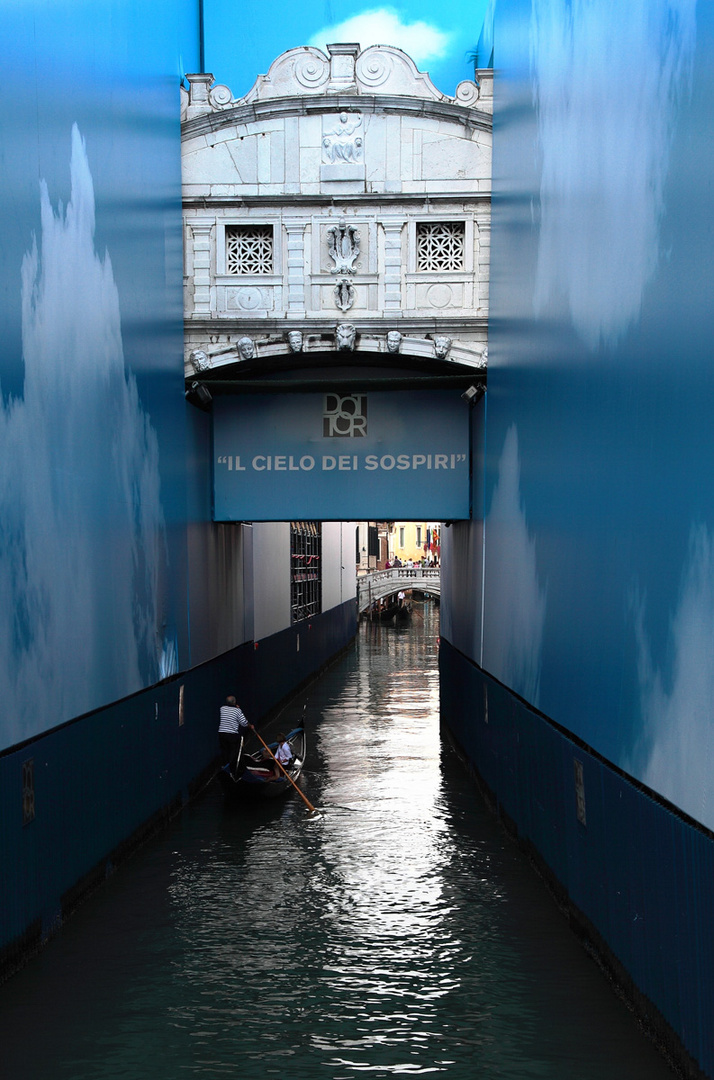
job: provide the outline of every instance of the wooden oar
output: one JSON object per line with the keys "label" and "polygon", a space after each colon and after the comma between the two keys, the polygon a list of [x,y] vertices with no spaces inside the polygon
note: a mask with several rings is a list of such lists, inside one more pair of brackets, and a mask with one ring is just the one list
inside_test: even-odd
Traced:
{"label": "wooden oar", "polygon": [[285,769],[282,764],[272,752],[269,747],[254,727],[254,733],[263,746],[268,752],[279,768],[299,794],[311,812],[316,813],[316,808],[310,802],[296,783]]}

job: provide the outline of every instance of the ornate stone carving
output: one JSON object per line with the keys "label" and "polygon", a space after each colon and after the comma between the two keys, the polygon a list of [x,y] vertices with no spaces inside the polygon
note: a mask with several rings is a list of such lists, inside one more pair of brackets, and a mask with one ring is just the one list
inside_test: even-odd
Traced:
{"label": "ornate stone carving", "polygon": [[[333,122],[331,127],[327,126],[323,127],[322,155],[323,163],[332,164],[339,162],[353,163],[362,161],[362,138],[357,135],[357,130],[361,127],[362,117],[358,114],[350,116],[347,112],[342,112]],[[329,117],[324,120],[325,125],[329,125]]]}
{"label": "ornate stone carving", "polygon": [[341,219],[338,225],[330,227],[327,231],[327,244],[329,253],[335,264],[331,270],[332,274],[356,274],[354,263],[360,252],[360,236],[358,231],[353,225],[349,225],[345,219]]}
{"label": "ornate stone carving", "polygon": [[336,306],[344,312],[348,310],[353,306],[355,298],[355,290],[350,280],[346,278],[340,278],[333,291]]}
{"label": "ornate stone carving", "polygon": [[365,55],[360,55],[359,60],[358,75],[360,82],[371,88],[383,85],[394,73],[394,58],[391,52],[379,49],[372,49]]}
{"label": "ornate stone carving", "polygon": [[[318,88],[327,82],[330,76],[330,65],[325,55],[317,50],[300,50],[300,54],[293,59],[292,72],[297,83],[304,88],[313,90]],[[292,50],[293,55],[299,50]]]}
{"label": "ornate stone carving", "polygon": [[401,347],[402,335],[399,331],[393,330],[388,332],[386,341],[387,345],[387,351],[390,353],[398,353]]}
{"label": "ornate stone carving", "polygon": [[356,343],[356,327],[351,323],[341,323],[336,326],[336,345],[338,350],[343,351],[353,351]]}
{"label": "ornate stone carving", "polygon": [[195,373],[200,373],[208,370],[211,366],[211,362],[206,353],[202,350],[192,350],[189,356],[189,359]]}
{"label": "ornate stone carving", "polygon": [[302,352],[303,346],[303,332],[294,330],[288,332],[287,337],[288,345],[291,352],[296,353]]}
{"label": "ornate stone carving", "polygon": [[449,306],[453,300],[453,292],[451,286],[443,282],[438,282],[428,287],[426,293],[426,297],[429,305],[440,309]]}
{"label": "ornate stone carving", "polygon": [[254,341],[249,336],[245,336],[238,339],[237,346],[240,358],[244,360],[249,360],[255,357],[256,353]]}
{"label": "ornate stone carving", "polygon": [[478,85],[474,82],[469,80],[465,80],[458,84],[455,95],[455,102],[460,105],[467,107],[473,107],[479,99],[480,93]]}
{"label": "ornate stone carving", "polygon": [[243,288],[226,290],[226,307],[235,308],[245,311],[252,311],[260,309],[269,310],[272,306],[272,295],[267,291],[252,286]]}
{"label": "ornate stone carving", "polygon": [[435,353],[437,358],[442,359],[447,359],[452,343],[452,339],[446,336],[439,335],[433,338]]}
{"label": "ornate stone carving", "polygon": [[224,109],[234,101],[232,92],[228,86],[222,84],[218,84],[211,88],[208,95],[208,99],[211,105],[216,109]]}

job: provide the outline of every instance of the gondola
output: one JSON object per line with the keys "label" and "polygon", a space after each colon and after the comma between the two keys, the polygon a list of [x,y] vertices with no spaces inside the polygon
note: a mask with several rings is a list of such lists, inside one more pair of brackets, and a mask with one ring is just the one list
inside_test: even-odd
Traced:
{"label": "gondola", "polygon": [[[306,739],[304,727],[296,727],[286,736],[293,752],[292,762],[285,768],[290,780],[278,769],[279,775],[275,775],[277,767],[270,757],[266,760],[263,749],[250,754],[244,752],[232,773],[228,764],[219,769],[218,776],[225,796],[230,799],[255,799],[274,798],[285,794],[294,789],[290,779],[296,784],[304,766],[306,754]],[[267,743],[270,750],[275,753],[278,743]]]}
{"label": "gondola", "polygon": [[398,606],[395,614],[397,623],[408,623],[411,618],[411,606],[404,602]]}
{"label": "gondola", "polygon": [[378,621],[385,623],[389,623],[394,619],[397,612],[397,606],[396,602],[392,602],[378,611],[377,616]]}

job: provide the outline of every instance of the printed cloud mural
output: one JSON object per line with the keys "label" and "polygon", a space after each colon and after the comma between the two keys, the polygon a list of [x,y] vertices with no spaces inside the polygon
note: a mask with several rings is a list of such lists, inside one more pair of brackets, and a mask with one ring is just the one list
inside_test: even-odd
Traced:
{"label": "printed cloud mural", "polygon": [[531,703],[537,706],[540,689],[541,652],[546,606],[546,588],[540,584],[537,568],[535,539],[529,535],[520,487],[520,463],[517,428],[512,424],[507,433],[499,464],[498,477],[486,523],[486,574],[485,597],[484,667]]}
{"label": "printed cloud mural", "polygon": [[540,206],[541,223],[534,301],[535,314],[544,313],[552,303],[565,303],[577,333],[591,348],[614,343],[639,316],[643,294],[660,260],[660,228],[673,134],[682,97],[688,91],[696,41],[696,0],[580,0],[577,17],[571,15],[572,0],[533,0],[531,20],[531,67],[541,161]]}
{"label": "printed cloud mural", "polygon": [[646,736],[626,766],[630,772],[708,827],[714,827],[714,808],[708,797],[711,787],[710,766],[714,737],[714,537],[705,525],[692,526],[687,560],[682,577],[677,605],[671,621],[669,647],[671,665],[666,671],[654,664],[646,627],[646,601],[641,597],[633,604],[638,651],[638,669],[643,727]]}
{"label": "printed cloud mural", "polygon": [[99,256],[94,247],[95,206],[93,184],[83,139],[75,125],[71,139],[71,200],[54,211],[46,183],[40,185],[41,236],[33,240],[21,266],[24,385],[22,395],[0,406],[0,526],[3,554],[0,564],[0,683],[3,695],[3,745],[9,745],[130,692],[176,669],[176,649],[172,635],[158,635],[161,584],[167,562],[156,435],[139,399],[135,379],[125,371],[118,295],[109,255]]}

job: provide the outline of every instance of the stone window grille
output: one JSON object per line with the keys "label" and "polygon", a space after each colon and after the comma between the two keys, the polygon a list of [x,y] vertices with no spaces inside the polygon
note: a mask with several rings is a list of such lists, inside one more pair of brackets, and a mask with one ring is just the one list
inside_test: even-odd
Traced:
{"label": "stone window grille", "polygon": [[464,270],[465,240],[465,222],[433,222],[417,222],[416,229],[417,255],[417,271],[460,271]]}
{"label": "stone window grille", "polygon": [[225,265],[226,275],[268,275],[273,273],[273,225],[251,225],[231,225],[226,227],[225,236]]}

